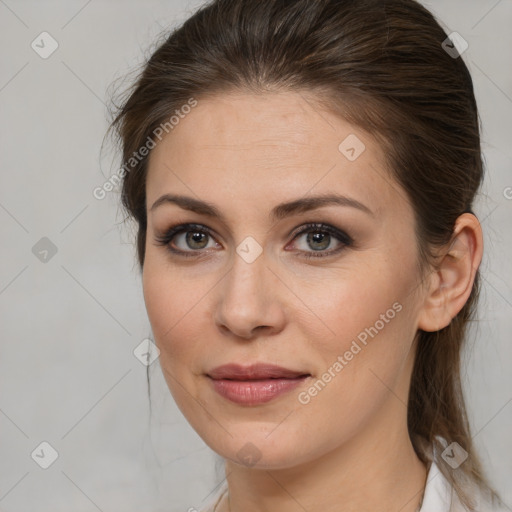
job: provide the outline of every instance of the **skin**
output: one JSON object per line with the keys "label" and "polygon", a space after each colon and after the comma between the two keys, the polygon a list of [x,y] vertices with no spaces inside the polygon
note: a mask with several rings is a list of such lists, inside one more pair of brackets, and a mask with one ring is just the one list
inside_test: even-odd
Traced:
{"label": "skin", "polygon": [[[237,512],[346,511],[415,512],[425,485],[427,469],[416,457],[406,428],[407,402],[417,329],[436,330],[448,324],[467,300],[482,251],[481,229],[475,217],[465,213],[457,222],[453,243],[440,256],[440,269],[420,276],[413,212],[405,193],[385,169],[385,155],[372,136],[332,113],[320,110],[306,93],[289,92],[260,95],[228,93],[203,99],[151,152],[147,182],[148,227],[143,278],[144,298],[166,382],[179,408],[195,430],[213,450],[225,458],[229,493],[217,510]],[[269,362],[313,375],[300,387],[264,404],[253,406],[235,404],[216,394],[206,373],[219,365],[229,363]],[[307,405],[297,399],[350,348],[357,335],[377,322],[396,302],[403,307]],[[330,205],[272,222],[268,214],[277,204],[324,193],[342,194],[367,205],[372,214],[347,206]],[[292,230],[310,222],[322,222],[346,232],[355,242],[346,246],[332,235],[323,253],[342,247],[340,252],[321,258],[306,258],[304,254],[317,252],[304,233],[293,239]],[[189,258],[173,254],[155,240],[172,226],[188,222],[204,225],[214,233],[195,246],[188,245],[183,234],[174,237],[173,247],[203,255]],[[225,218],[225,222],[166,202],[152,210],[155,200],[168,193],[184,195],[214,204]],[[352,162],[337,147],[350,134],[355,134],[367,148]],[[250,264],[235,251],[248,235],[254,238],[264,251]],[[259,457],[255,465],[244,465],[237,454],[251,442]]]}

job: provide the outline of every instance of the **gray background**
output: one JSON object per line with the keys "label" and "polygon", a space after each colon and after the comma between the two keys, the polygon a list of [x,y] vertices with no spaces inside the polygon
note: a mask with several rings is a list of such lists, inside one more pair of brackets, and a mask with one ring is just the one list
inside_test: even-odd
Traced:
{"label": "gray background", "polygon": [[[162,30],[184,20],[200,1],[46,1],[0,0],[0,128],[1,142],[0,228],[2,253],[0,269],[0,510],[7,512],[182,511],[200,507],[222,477],[215,472],[216,457],[189,426],[173,402],[156,361],[151,365],[153,414],[150,421],[145,366],[132,352],[151,333],[145,311],[130,224],[123,226],[116,192],[99,201],[91,194],[117,167],[109,147],[99,154],[107,123],[108,86],[147,58]],[[488,172],[477,210],[485,230],[486,252],[482,267],[484,282],[479,322],[474,325],[465,378],[475,441],[496,486],[508,503],[512,504],[512,428],[512,385],[510,332],[512,327],[512,268],[510,264],[512,203],[511,143],[512,127],[512,0],[432,0],[424,3],[443,21],[446,30],[459,32],[470,43],[464,57],[473,76],[483,124],[483,145]],[[45,30],[60,44],[50,58],[42,59],[30,45]],[[58,452],[58,459],[46,470],[37,465],[51,452],[39,446],[45,440]],[[41,261],[47,240],[34,247],[45,236],[58,250]]]}

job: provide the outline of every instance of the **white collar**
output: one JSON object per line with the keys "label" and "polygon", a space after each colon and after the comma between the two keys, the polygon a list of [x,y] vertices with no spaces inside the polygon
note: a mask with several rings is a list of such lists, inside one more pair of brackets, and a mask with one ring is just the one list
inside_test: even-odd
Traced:
{"label": "white collar", "polygon": [[[423,500],[422,506],[419,512],[468,512],[468,510],[461,502],[453,487],[441,472],[435,461],[432,461],[428,475]],[[474,510],[481,512],[505,512],[505,508],[498,504],[493,505],[490,499],[475,485],[469,489],[471,499],[474,505]],[[439,461],[440,465],[444,462]]]}
{"label": "white collar", "polygon": [[451,487],[437,465],[435,461],[432,461],[427,477],[427,480],[422,504],[420,512],[449,512],[450,510],[452,495]]}

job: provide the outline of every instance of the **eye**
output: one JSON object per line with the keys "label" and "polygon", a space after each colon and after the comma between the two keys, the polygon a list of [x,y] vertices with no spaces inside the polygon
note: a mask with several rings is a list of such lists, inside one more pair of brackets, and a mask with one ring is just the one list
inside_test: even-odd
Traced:
{"label": "eye", "polygon": [[[163,234],[155,237],[156,244],[160,246],[166,246],[170,252],[178,256],[195,257],[202,255],[206,249],[217,248],[221,247],[215,239],[211,230],[206,226],[199,224],[182,224],[170,228]],[[312,223],[300,227],[291,234],[293,238],[292,242],[306,235],[301,247],[298,252],[304,257],[308,258],[315,257],[326,257],[339,253],[345,248],[353,244],[353,239],[346,233],[330,225],[319,223]]]}
{"label": "eye", "polygon": [[162,235],[154,237],[157,245],[166,246],[170,252],[185,256],[197,256],[199,252],[209,248],[220,246],[216,241],[212,246],[208,244],[215,241],[211,232],[208,227],[198,224],[184,224],[172,227]]}
{"label": "eye", "polygon": [[304,237],[301,246],[299,250],[305,258],[317,257],[327,257],[338,253],[348,246],[353,245],[353,240],[349,235],[335,227],[325,224],[312,223],[301,227],[298,232],[294,233],[293,241]]}

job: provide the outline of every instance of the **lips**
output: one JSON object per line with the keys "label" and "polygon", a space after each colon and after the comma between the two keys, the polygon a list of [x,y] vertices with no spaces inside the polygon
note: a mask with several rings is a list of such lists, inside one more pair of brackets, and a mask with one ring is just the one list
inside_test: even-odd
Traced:
{"label": "lips", "polygon": [[311,375],[303,371],[298,371],[270,364],[261,363],[245,366],[233,363],[220,366],[210,371],[207,375],[215,380],[223,379],[244,381],[251,380],[284,379],[293,379]]}
{"label": "lips", "polygon": [[247,366],[243,366],[236,364],[229,364],[217,367],[207,374],[214,389],[221,397],[241,406],[255,406],[264,404],[290,392],[303,384],[311,375],[307,373],[270,364],[260,363]]}

